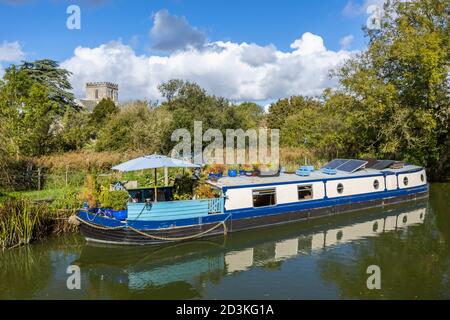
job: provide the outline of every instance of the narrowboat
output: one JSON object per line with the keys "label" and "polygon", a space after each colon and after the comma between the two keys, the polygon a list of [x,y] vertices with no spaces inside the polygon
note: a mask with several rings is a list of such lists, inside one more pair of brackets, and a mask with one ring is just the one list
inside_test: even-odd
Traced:
{"label": "narrowboat", "polygon": [[170,196],[170,187],[159,189],[128,190],[131,201],[127,204],[126,217],[118,218],[104,213],[102,208],[78,210],[76,217],[80,224],[80,229],[86,240],[104,243],[131,245],[145,245],[188,240],[220,235],[250,229],[266,227],[374,207],[385,206],[402,202],[419,200],[428,197],[428,186],[425,168],[416,165],[388,160],[372,160],[335,159],[316,171],[311,165],[303,167],[295,173],[279,172],[275,175],[250,176],[246,175],[217,177],[206,182],[219,191],[220,197],[211,199],[175,200]]}

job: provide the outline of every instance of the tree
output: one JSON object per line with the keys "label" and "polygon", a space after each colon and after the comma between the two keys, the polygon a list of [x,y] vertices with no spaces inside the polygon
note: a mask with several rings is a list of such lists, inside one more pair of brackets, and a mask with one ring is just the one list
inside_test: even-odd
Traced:
{"label": "tree", "polygon": [[31,62],[24,61],[18,68],[19,72],[22,72],[27,75],[32,82],[39,83],[47,88],[49,96],[49,98],[57,103],[59,108],[57,110],[58,114],[60,115],[64,114],[67,108],[71,108],[79,110],[79,106],[74,102],[74,96],[70,91],[72,87],[69,81],[70,72],[64,69],[60,68],[58,62],[48,59],[44,59],[42,60],[38,60]]}
{"label": "tree", "polygon": [[158,107],[139,101],[131,103],[123,108],[119,113],[109,118],[107,122],[102,128],[99,134],[96,144],[97,151],[114,150],[137,150],[144,151],[148,153],[161,152],[166,153],[170,150],[165,149],[170,139],[172,127],[172,113],[165,108]]}
{"label": "tree", "polygon": [[52,140],[54,125],[54,121],[57,114],[58,106],[56,102],[50,99],[46,87],[38,84],[33,84],[27,97],[23,97],[20,110],[18,110],[17,118],[18,126],[15,133],[19,135],[18,144],[23,155],[36,156],[42,155],[51,152],[52,148]]}
{"label": "tree", "polygon": [[20,66],[13,65],[6,69],[3,80],[0,84],[0,120],[2,127],[1,133],[3,142],[9,155],[20,156],[18,155],[35,156],[54,151],[53,139],[61,116],[69,109],[76,110],[73,103],[73,95],[67,91],[71,88],[68,80],[69,72],[59,68],[56,62],[49,60],[39,60],[34,62],[25,62]]}
{"label": "tree", "polygon": [[237,117],[242,124],[243,125],[242,129],[245,130],[251,128],[258,128],[263,118],[264,112],[264,108],[259,105],[255,103],[249,102],[245,102],[233,107]]}
{"label": "tree", "polygon": [[102,124],[103,124],[107,121],[109,117],[118,113],[120,109],[118,108],[112,100],[108,98],[106,99],[104,98],[95,106],[90,116],[90,121],[92,126],[96,128],[100,128]]}
{"label": "tree", "polygon": [[[369,39],[369,47],[365,52],[350,60],[336,73],[342,86],[327,103],[336,105],[349,116],[346,120],[361,154],[370,154],[378,157],[403,158],[408,161],[426,166],[432,179],[444,179],[450,171],[450,100],[448,90],[449,86],[450,58],[448,17],[449,1],[430,0],[405,2],[394,1],[386,5],[381,30],[366,30],[366,34]],[[343,99],[349,102],[345,106],[341,103]]]}
{"label": "tree", "polygon": [[[232,104],[224,98],[208,95],[206,91],[197,84],[192,82],[177,80],[172,80],[159,86],[162,96],[168,100],[161,104],[161,106],[171,112],[173,117],[172,130],[184,128],[189,130],[193,138],[194,121],[201,121],[204,132],[209,128],[220,129],[224,135],[227,128],[243,128],[242,122],[239,118]],[[169,141],[166,149],[170,149],[176,143]]]}
{"label": "tree", "polygon": [[78,150],[82,149],[89,140],[90,136],[90,132],[89,125],[90,114],[84,111],[77,112],[76,110],[68,109],[62,118],[59,124],[60,129],[59,130],[55,137],[55,145],[59,150],[64,151]]}
{"label": "tree", "polygon": [[294,114],[286,118],[281,129],[280,141],[283,146],[307,149],[314,152],[316,157],[329,159],[335,157],[340,153],[345,153],[344,150],[346,143],[343,139],[345,132],[345,123],[341,120],[342,114],[336,113],[336,110],[328,106],[322,106],[319,104],[311,104],[302,108]]}
{"label": "tree", "polygon": [[290,116],[300,111],[302,108],[310,106],[319,106],[320,102],[311,98],[306,97],[302,96],[293,96],[289,98],[281,99],[270,105],[269,110],[267,117],[267,126],[272,129],[281,129],[286,119]]}

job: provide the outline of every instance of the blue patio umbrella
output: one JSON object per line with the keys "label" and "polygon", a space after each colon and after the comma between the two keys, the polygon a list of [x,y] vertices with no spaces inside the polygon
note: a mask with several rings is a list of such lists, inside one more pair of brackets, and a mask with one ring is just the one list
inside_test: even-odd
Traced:
{"label": "blue patio umbrella", "polygon": [[[147,169],[155,169],[155,194],[156,196],[157,176],[157,168],[200,168],[201,165],[190,163],[190,162],[161,155],[154,154],[152,155],[144,156],[134,159],[128,161],[120,164],[111,168],[115,170],[123,172],[137,171]],[[165,171],[165,181],[167,181],[167,171]],[[155,201],[157,198],[155,195]]]}

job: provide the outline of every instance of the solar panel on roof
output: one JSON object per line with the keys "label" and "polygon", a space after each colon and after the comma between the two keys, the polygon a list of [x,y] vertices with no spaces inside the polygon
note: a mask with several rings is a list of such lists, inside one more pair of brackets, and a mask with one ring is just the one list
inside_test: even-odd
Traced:
{"label": "solar panel on roof", "polygon": [[395,161],[391,160],[379,160],[374,164],[369,166],[369,168],[375,169],[378,170],[382,170],[387,168],[391,166]]}
{"label": "solar panel on roof", "polygon": [[342,171],[352,173],[361,168],[367,164],[367,161],[357,160],[350,160],[337,167],[336,169]]}
{"label": "solar panel on roof", "polygon": [[322,167],[322,169],[325,168],[329,168],[334,169],[345,163],[349,161],[348,159],[334,159]]}
{"label": "solar panel on roof", "polygon": [[379,160],[374,158],[361,158],[357,160],[367,161],[368,163],[366,164],[366,168],[370,168],[378,162],[383,160]]}

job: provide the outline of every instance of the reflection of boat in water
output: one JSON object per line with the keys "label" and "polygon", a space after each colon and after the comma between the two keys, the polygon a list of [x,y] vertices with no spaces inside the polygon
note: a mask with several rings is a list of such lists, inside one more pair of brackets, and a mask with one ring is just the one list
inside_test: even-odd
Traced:
{"label": "reflection of boat in water", "polygon": [[282,225],[276,228],[270,233],[253,230],[230,235],[225,239],[218,237],[155,247],[119,247],[100,244],[87,244],[83,249],[81,256],[75,263],[80,265],[82,272],[87,272],[91,280],[104,280],[111,285],[121,285],[132,291],[167,287],[183,285],[189,291],[201,290],[206,280],[217,281],[225,275],[259,267],[270,268],[279,266],[285,260],[313,254],[319,251],[363,239],[406,228],[423,223],[427,210],[426,202],[421,201],[412,206],[400,206],[388,212],[379,209],[328,218],[319,223]]}

